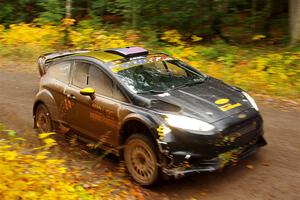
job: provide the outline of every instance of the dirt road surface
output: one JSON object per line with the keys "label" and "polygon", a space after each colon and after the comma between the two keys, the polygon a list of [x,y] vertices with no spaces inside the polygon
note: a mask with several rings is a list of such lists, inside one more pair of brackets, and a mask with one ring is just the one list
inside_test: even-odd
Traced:
{"label": "dirt road surface", "polygon": [[[236,166],[228,168],[221,172],[202,174],[187,177],[177,180],[168,181],[157,187],[150,189],[142,189],[146,199],[198,199],[221,200],[269,200],[273,199],[292,200],[296,200],[300,199],[300,111],[297,107],[293,108],[286,107],[280,108],[272,101],[258,101],[259,106],[265,122],[265,135],[268,145],[252,156],[240,163]],[[37,142],[36,135],[32,129],[33,124],[32,115],[32,106],[35,95],[38,89],[39,78],[37,74],[25,72],[10,71],[6,69],[0,68],[0,122],[21,133],[28,141],[33,143]],[[104,171],[116,168],[119,162],[112,158],[108,158],[101,161],[100,169],[95,172],[100,176]],[[78,153],[77,157],[71,158],[82,165],[93,161],[98,156],[91,153],[84,155]],[[75,154],[84,148],[79,146],[76,150],[68,151],[68,147],[61,148],[60,153],[67,158]]]}

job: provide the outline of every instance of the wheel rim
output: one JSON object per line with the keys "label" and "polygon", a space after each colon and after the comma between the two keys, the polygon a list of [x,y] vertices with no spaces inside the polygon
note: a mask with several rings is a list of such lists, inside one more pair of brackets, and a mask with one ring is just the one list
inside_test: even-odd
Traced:
{"label": "wheel rim", "polygon": [[47,113],[45,109],[41,107],[39,107],[37,111],[36,120],[36,124],[38,128],[40,131],[41,132],[50,132],[51,130],[51,121],[49,117],[49,113]]}
{"label": "wheel rim", "polygon": [[151,149],[148,145],[141,141],[136,139],[134,140],[129,142],[128,146],[127,151],[125,149],[125,158],[127,161],[128,167],[128,171],[130,172],[134,179],[143,184],[151,184],[155,178],[157,171],[157,165],[156,158],[153,151]]}

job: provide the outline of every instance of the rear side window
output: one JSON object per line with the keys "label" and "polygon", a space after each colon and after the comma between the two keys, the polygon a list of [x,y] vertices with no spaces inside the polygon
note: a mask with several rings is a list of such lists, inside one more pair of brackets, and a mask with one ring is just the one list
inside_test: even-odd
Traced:
{"label": "rear side window", "polygon": [[48,75],[53,78],[63,82],[65,83],[69,83],[69,75],[71,67],[71,62],[67,61],[59,63],[58,63],[51,66],[50,67],[47,72]]}

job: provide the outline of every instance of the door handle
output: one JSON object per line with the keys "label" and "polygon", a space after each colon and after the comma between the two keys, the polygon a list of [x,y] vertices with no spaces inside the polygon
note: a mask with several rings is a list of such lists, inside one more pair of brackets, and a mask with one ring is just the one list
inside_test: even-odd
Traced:
{"label": "door handle", "polygon": [[73,94],[69,94],[68,93],[67,98],[73,101],[76,101],[76,96],[72,95]]}

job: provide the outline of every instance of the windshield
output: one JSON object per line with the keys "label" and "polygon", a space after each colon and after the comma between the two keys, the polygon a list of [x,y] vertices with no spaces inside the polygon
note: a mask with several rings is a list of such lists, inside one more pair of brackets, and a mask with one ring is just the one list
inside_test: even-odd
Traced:
{"label": "windshield", "polygon": [[115,65],[112,69],[113,72],[117,74],[122,83],[123,83],[135,93],[161,93],[176,89],[182,87],[199,83],[204,81],[205,76],[192,68],[186,64],[184,62],[167,57],[163,58],[161,57],[157,57],[153,59],[146,58],[132,61],[128,61],[121,64]]}

